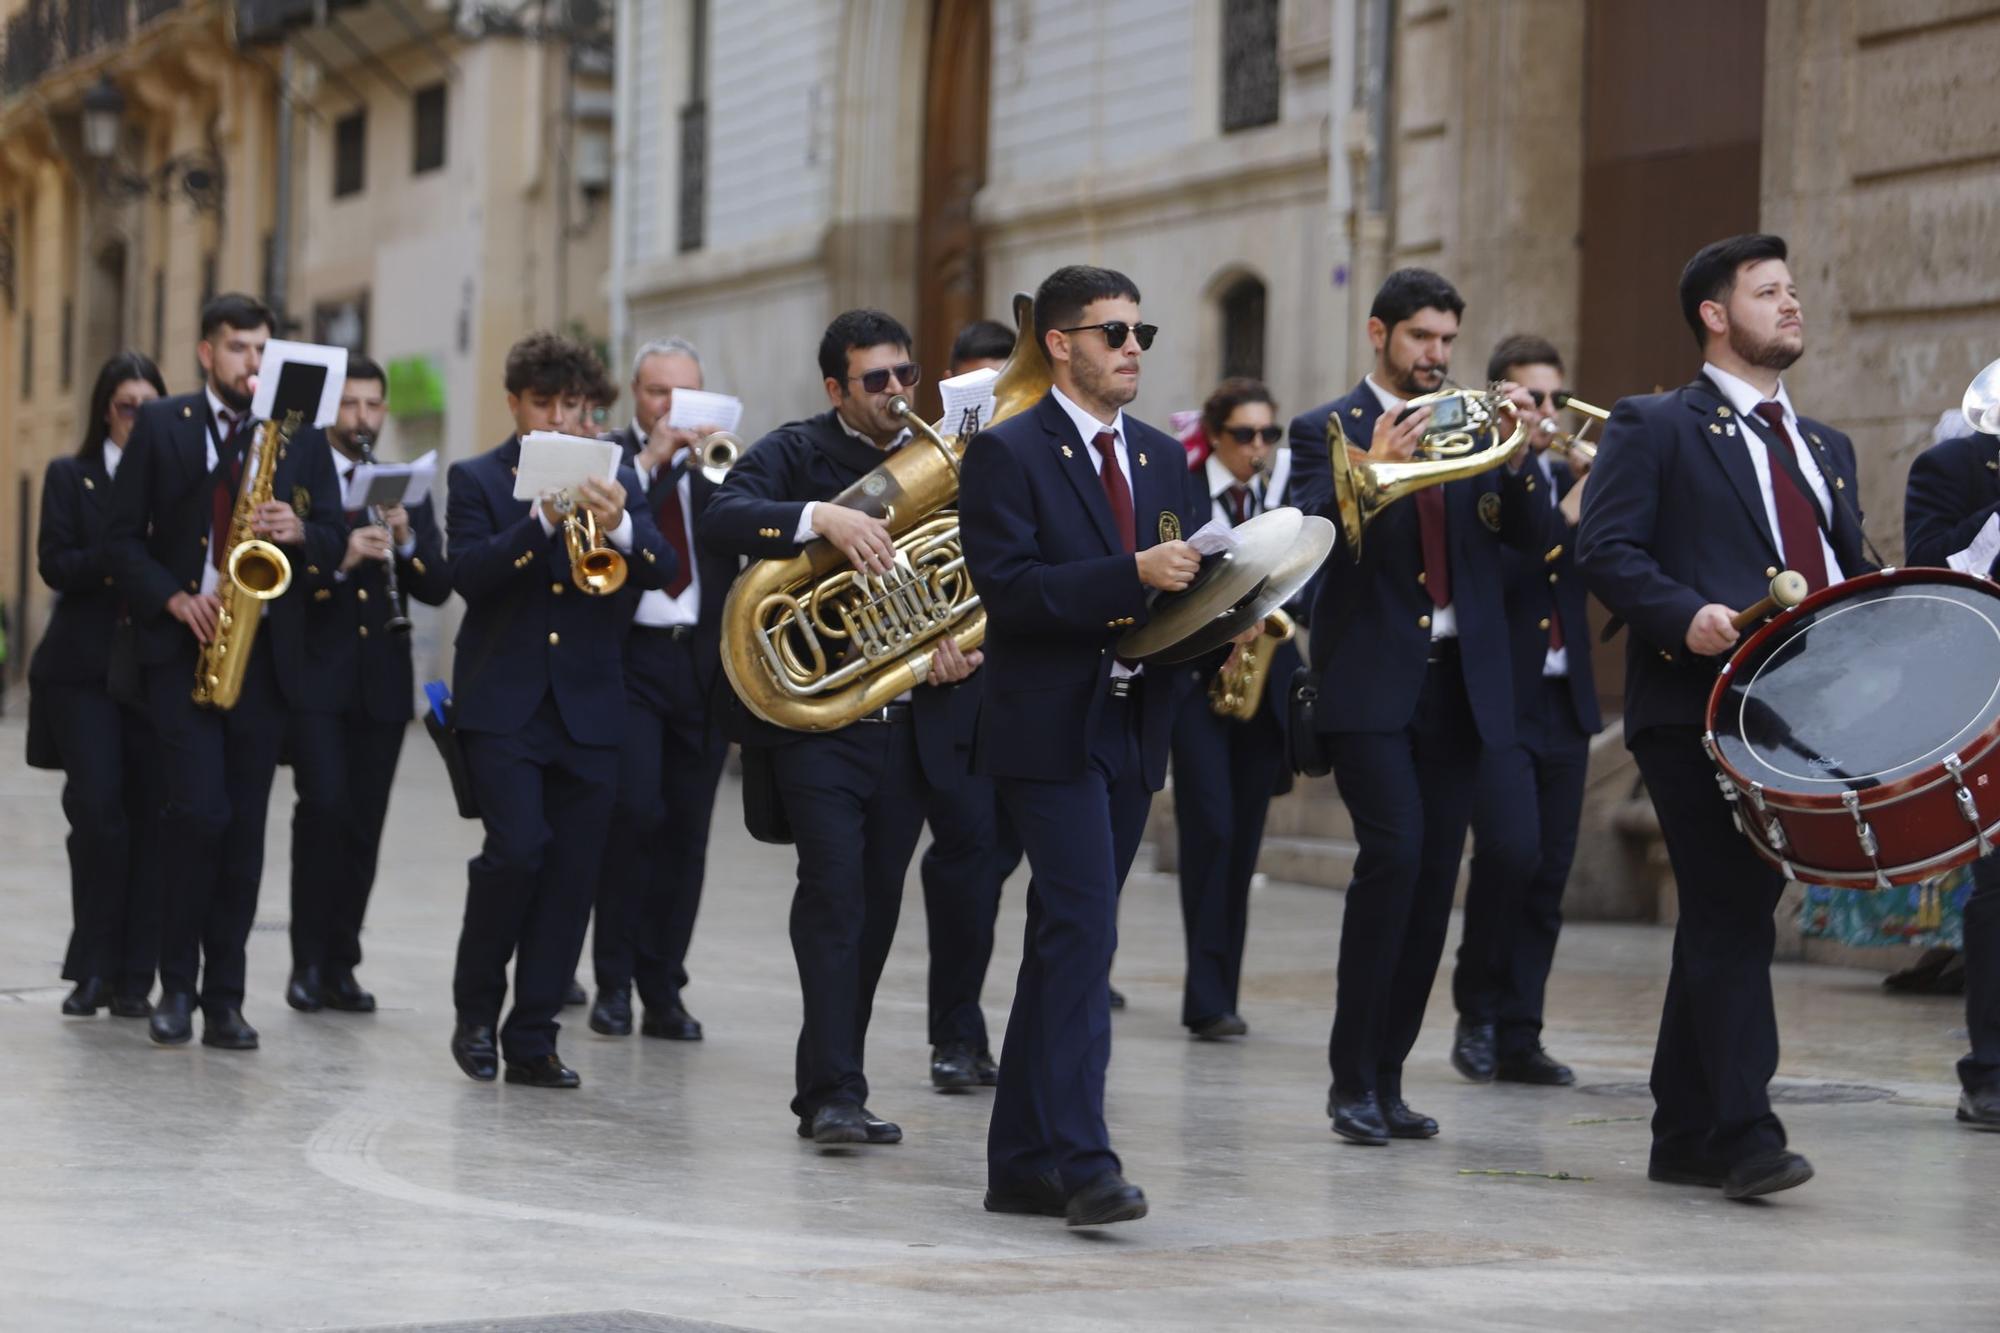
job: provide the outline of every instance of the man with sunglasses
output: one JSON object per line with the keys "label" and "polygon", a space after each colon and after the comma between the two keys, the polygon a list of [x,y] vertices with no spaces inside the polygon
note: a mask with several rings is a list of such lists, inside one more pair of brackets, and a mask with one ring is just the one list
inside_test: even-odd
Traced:
{"label": "man with sunglasses", "polygon": [[1003,1049],[988,1144],[988,1211],[1066,1217],[1070,1225],[1096,1225],[1144,1217],[1146,1196],[1123,1177],[1103,1116],[1111,1033],[1109,985],[1119,888],[1135,855],[1153,793],[1163,785],[1178,672],[1139,668],[1115,658],[1119,636],[1148,617],[1147,590],[1185,589],[1199,566],[1198,556],[1179,536],[1206,521],[1206,507],[1175,439],[1123,414],[1138,391],[1141,356],[1156,330],[1139,322],[1139,292],[1128,277],[1107,269],[1073,265],[1050,275],[1035,295],[1034,327],[1049,360],[1053,388],[1039,403],[975,437],[966,452],[959,505],[966,557],[987,611],[988,674],[974,751],[979,772],[992,775],[1032,867],[1024,952]]}
{"label": "man with sunglasses", "polygon": [[[1547,549],[1551,515],[1543,482],[1517,451],[1502,468],[1423,490],[1386,508],[1368,527],[1358,558],[1343,538],[1323,567],[1312,613],[1311,661],[1320,683],[1315,720],[1315,754],[1310,772],[1327,762],[1355,825],[1358,854],[1345,901],[1329,1056],[1333,1079],[1328,1108],[1334,1133],[1365,1146],[1435,1136],[1438,1122],[1408,1107],[1402,1095],[1402,1067],[1416,1040],[1447,933],[1481,747],[1512,743],[1514,714],[1498,556],[1502,542],[1538,555]],[[1364,451],[1371,461],[1409,461],[1420,447],[1432,408],[1407,409],[1407,401],[1444,385],[1465,302],[1444,277],[1409,267],[1390,274],[1374,299],[1367,325],[1375,366],[1353,391],[1292,421],[1293,504],[1340,522],[1332,497],[1329,446]],[[1518,386],[1503,385],[1518,410],[1532,402]]]}
{"label": "man with sunglasses", "polygon": [[[1450,1062],[1466,1079],[1554,1086],[1573,1084],[1575,1075],[1541,1046],[1544,992],[1561,924],[1561,902],[1577,839],[1591,736],[1601,727],[1590,657],[1585,588],[1575,574],[1571,519],[1553,519],[1549,548],[1538,554],[1507,549],[1500,552],[1515,708],[1515,736],[1512,744],[1489,744],[1481,753],[1473,820],[1474,852],[1452,989],[1459,1018]],[[1551,457],[1548,445],[1564,374],[1560,354],[1545,338],[1516,333],[1501,340],[1488,361],[1488,379],[1522,384],[1534,406],[1523,410],[1545,503],[1565,515],[1558,502],[1579,484],[1587,461]]]}
{"label": "man with sunglasses", "polygon": [[[875,990],[896,929],[905,874],[922,829],[927,790],[957,784],[966,773],[971,717],[955,687],[980,666],[981,653],[962,654],[948,639],[936,651],[930,682],[842,729],[820,733],[790,731],[758,720],[739,705],[730,708],[727,726],[744,747],[746,803],[772,806],[798,850],[798,877],[789,926],[805,1003],[792,1104],[799,1135],[822,1145],[899,1143],[902,1130],[868,1112],[863,1053]],[[859,308],[837,316],[822,337],[818,356],[830,410],[771,431],[743,454],[697,521],[697,539],[713,552],[752,559],[789,558],[814,539],[829,541],[858,571],[887,574],[896,554],[887,526],[878,518],[829,502],[904,446],[912,431],[889,404],[914,389],[920,375],[905,326],[883,312]]]}

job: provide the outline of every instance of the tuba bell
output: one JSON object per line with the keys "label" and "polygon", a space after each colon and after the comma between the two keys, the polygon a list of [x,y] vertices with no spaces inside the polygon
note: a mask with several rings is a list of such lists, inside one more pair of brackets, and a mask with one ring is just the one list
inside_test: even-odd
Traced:
{"label": "tuba bell", "polygon": [[1328,420],[1328,438],[1335,503],[1350,556],[1359,558],[1365,529],[1389,504],[1423,489],[1483,473],[1504,463],[1525,438],[1526,426],[1517,419],[1512,433],[1502,438],[1500,422],[1506,400],[1494,389],[1479,391],[1453,387],[1410,399],[1406,408],[1433,407],[1433,417],[1416,457],[1406,461],[1375,460],[1347,441],[1337,418]]}
{"label": "tuba bell", "polygon": [[[794,557],[758,561],[748,566],[729,591],[721,628],[721,657],[726,676],[743,705],[763,721],[795,731],[831,731],[847,725],[928,679],[936,646],[948,635],[966,653],[983,643],[986,617],[966,568],[956,512],[959,459],[969,441],[924,422],[904,399],[893,404],[913,430],[913,440],[829,502],[882,518],[894,539],[895,557],[889,574],[857,572],[831,542],[812,540]],[[1013,351],[994,382],[995,407],[989,425],[1031,407],[1051,385],[1049,367],[1034,334],[1031,296],[1016,294],[1013,305],[1019,331]]]}

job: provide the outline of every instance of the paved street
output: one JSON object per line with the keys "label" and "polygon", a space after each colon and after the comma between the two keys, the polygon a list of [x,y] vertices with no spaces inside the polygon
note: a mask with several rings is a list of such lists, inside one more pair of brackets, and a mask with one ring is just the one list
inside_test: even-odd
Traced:
{"label": "paved street", "polygon": [[[871,1108],[906,1128],[901,1147],[825,1152],[797,1139],[786,1110],[799,998],[785,935],[791,854],[747,840],[734,786],[724,789],[687,1003],[708,1027],[703,1045],[594,1037],[571,1009],[561,1049],[585,1080],[577,1094],[473,1084],[448,1058],[450,963],[475,827],[453,816],[440,767],[418,731],[405,751],[361,975],[384,1005],[375,1016],[299,1015],[285,1008],[289,784],[280,774],[246,1012],[265,1042],[255,1055],[152,1047],[140,1022],[58,1016],[68,900],[58,776],[22,768],[19,707],[1,725],[0,1044],[9,1074],[0,1085],[0,1327],[8,1330],[317,1329],[527,1319],[522,1328],[826,1330],[1071,1328],[1770,1329],[2000,1326],[2000,1137],[1964,1133],[1951,1119],[1963,1017],[1955,1001],[1885,997],[1876,973],[1789,965],[1776,970],[1784,1049],[1780,1111],[1820,1175],[1805,1188],[1756,1205],[1645,1182],[1645,1074],[1671,937],[1656,927],[1586,926],[1566,933],[1551,988],[1550,1049],[1579,1068],[1579,1090],[1468,1086],[1447,1067],[1451,1006],[1442,978],[1407,1083],[1411,1103],[1444,1123],[1439,1140],[1367,1150],[1336,1142],[1322,1114],[1339,895],[1276,884],[1254,897],[1243,1009],[1253,1035],[1230,1045],[1192,1044],[1177,1024],[1181,940],[1171,881],[1135,874],[1124,903],[1110,1119],[1128,1174],[1149,1191],[1152,1217],[1092,1234],[980,1211],[988,1095],[937,1096],[925,1084],[923,912],[914,874],[873,1028]],[[1018,958],[1025,872],[1009,885],[988,995],[997,1040]]]}

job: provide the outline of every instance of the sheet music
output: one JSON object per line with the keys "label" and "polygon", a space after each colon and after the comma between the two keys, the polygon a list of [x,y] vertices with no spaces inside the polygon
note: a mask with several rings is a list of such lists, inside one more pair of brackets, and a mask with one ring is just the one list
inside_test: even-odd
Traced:
{"label": "sheet music", "polygon": [[347,348],[274,339],[266,343],[250,409],[251,415],[258,420],[273,420],[285,409],[299,409],[314,426],[325,427],[336,421],[348,362]]}
{"label": "sheet music", "polygon": [[620,450],[617,443],[549,432],[534,432],[522,439],[513,492],[514,499],[532,501],[562,492],[573,492],[586,480],[612,481],[615,477]]}
{"label": "sheet music", "polygon": [[944,409],[940,434],[966,439],[992,422],[995,404],[992,387],[998,376],[998,369],[991,367],[982,367],[957,376],[947,377],[939,382]]}
{"label": "sheet music", "polygon": [[381,463],[357,465],[343,486],[343,508],[358,511],[373,506],[401,506],[409,508],[421,503],[427,498],[435,482],[437,455],[434,449],[412,463]]}
{"label": "sheet music", "polygon": [[1947,563],[1951,569],[1984,578],[1988,577],[1996,556],[2000,556],[2000,513],[1989,517],[1966,549],[1947,555]]}
{"label": "sheet music", "polygon": [[672,395],[667,421],[668,427],[678,429],[736,432],[740,422],[743,408],[741,400],[733,395],[686,388],[676,388]]}
{"label": "sheet music", "polygon": [[1212,519],[1186,540],[1200,554],[1205,557],[1236,550],[1241,544],[1232,526],[1223,519]]}

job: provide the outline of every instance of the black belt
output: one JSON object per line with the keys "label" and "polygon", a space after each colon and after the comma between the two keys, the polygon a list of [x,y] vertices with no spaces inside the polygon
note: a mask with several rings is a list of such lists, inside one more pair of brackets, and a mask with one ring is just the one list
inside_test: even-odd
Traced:
{"label": "black belt", "polygon": [[1137,678],[1133,676],[1112,677],[1109,683],[1109,697],[1113,699],[1126,699],[1130,697],[1136,692]]}
{"label": "black belt", "polygon": [[632,627],[634,631],[663,636],[675,642],[691,639],[696,631],[696,626],[684,624],[668,626],[658,626],[635,623]]}
{"label": "black belt", "polygon": [[1430,641],[1427,660],[1428,664],[1457,663],[1460,659],[1460,644],[1456,636],[1437,639]]}
{"label": "black belt", "polygon": [[911,718],[911,705],[907,703],[892,703],[855,719],[856,723],[880,723],[884,724],[907,721]]}

